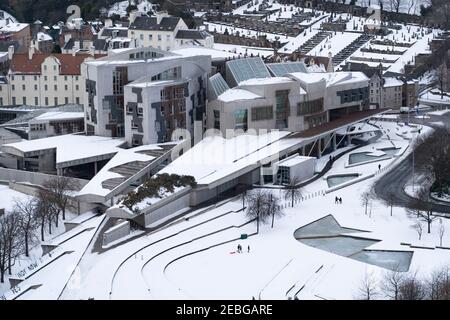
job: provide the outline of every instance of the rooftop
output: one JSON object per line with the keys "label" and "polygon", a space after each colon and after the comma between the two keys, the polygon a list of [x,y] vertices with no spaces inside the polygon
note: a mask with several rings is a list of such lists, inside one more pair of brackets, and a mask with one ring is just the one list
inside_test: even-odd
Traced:
{"label": "rooftop", "polygon": [[69,134],[67,135],[63,135],[33,140],[29,140],[3,145],[3,149],[6,150],[11,151],[11,149],[16,150],[22,153],[34,152],[43,150],[56,149],[56,163],[59,164],[66,162],[85,159],[93,157],[116,153],[122,149],[118,148],[125,143],[125,139],[94,136],[79,135],[73,134]]}
{"label": "rooftop", "polygon": [[262,98],[262,97],[247,90],[237,88],[233,88],[227,90],[218,96],[217,99],[223,102],[239,101],[244,100],[249,100],[258,99]]}

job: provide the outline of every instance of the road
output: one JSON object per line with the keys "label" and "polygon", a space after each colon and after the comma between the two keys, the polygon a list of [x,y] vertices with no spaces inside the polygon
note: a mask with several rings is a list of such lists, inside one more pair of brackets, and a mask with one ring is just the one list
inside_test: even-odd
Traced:
{"label": "road", "polygon": [[[385,201],[391,193],[394,195],[394,200],[395,206],[403,207],[407,207],[413,198],[404,192],[404,187],[411,178],[412,172],[412,154],[407,157],[392,170],[383,176],[375,183],[374,190],[376,195]],[[450,131],[450,113],[448,113],[443,116],[431,116],[430,119],[425,119],[424,124],[432,122],[442,121]],[[441,203],[434,203],[433,208],[435,212],[446,213],[450,219],[450,205],[446,205]],[[422,124],[422,119],[417,119],[413,117],[410,117],[410,122],[420,124]],[[403,122],[407,116],[403,115]],[[422,203],[422,207],[425,208],[425,203]],[[434,125],[430,124],[428,125],[432,126]]]}

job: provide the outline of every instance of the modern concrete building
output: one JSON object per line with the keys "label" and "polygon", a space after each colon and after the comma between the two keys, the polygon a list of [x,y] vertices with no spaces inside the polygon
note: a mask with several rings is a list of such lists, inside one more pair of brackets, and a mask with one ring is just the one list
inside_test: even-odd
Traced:
{"label": "modern concrete building", "polygon": [[172,130],[179,128],[188,129],[193,134],[196,129],[201,133],[203,129],[203,120],[206,108],[206,81],[211,69],[211,59],[209,55],[185,56],[149,47],[126,50],[98,60],[85,62],[81,71],[86,80],[85,113],[87,134],[114,137],[125,137],[130,145],[136,145],[160,142],[170,141]]}
{"label": "modern concrete building", "polygon": [[[260,58],[234,60],[227,62],[227,81],[217,74],[209,79],[210,90],[210,98],[207,114],[207,127],[218,129],[225,134],[227,129],[278,129],[296,132],[310,129],[326,123],[369,108],[369,80],[362,72],[316,73],[309,73],[304,66],[300,69],[298,63],[286,64],[272,64],[268,66],[272,73],[278,76],[272,77]],[[291,72],[299,69],[304,72]]]}

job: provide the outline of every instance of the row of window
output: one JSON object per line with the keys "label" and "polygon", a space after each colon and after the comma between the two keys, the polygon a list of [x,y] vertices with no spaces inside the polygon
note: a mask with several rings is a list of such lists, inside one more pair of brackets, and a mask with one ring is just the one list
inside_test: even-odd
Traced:
{"label": "row of window", "polygon": [[[38,97],[34,97],[34,104],[35,106],[39,106],[39,99]],[[60,99],[59,101],[58,97],[54,97],[54,105],[59,105]],[[45,107],[49,105],[49,97],[45,97],[44,99],[45,103]],[[12,105],[17,105],[17,101],[16,97],[12,97]],[[27,105],[27,99],[26,97],[22,97],[22,103],[23,105]],[[69,97],[64,97],[64,104],[69,104]],[[80,104],[80,98],[76,96],[75,101],[76,104]],[[0,98],[0,106],[3,106],[3,100],[4,99]]]}
{"label": "row of window", "polygon": [[152,77],[151,80],[152,81],[167,80],[172,80],[179,79],[181,76],[181,67],[174,67],[176,68],[169,69]]}
{"label": "row of window", "polygon": [[[24,84],[23,83],[21,87],[24,92],[26,89],[26,85]],[[14,91],[16,90],[16,86],[13,84],[11,87],[12,91]],[[64,90],[67,91],[69,90],[67,83],[65,86],[64,84]],[[34,90],[37,91],[38,89],[38,85],[36,84],[34,84]],[[46,83],[44,86],[44,90],[47,91],[48,91],[48,86]],[[54,86],[54,90],[57,91],[58,89],[58,85],[55,84]],[[78,91],[79,91],[79,85],[75,85],[75,90]]]}
{"label": "row of window", "polygon": [[[157,36],[157,41],[162,41],[162,36],[163,35],[159,34]],[[153,35],[151,34],[148,35],[148,40],[151,41],[153,41]],[[169,41],[171,40],[171,35],[169,34],[166,35],[166,40]],[[143,41],[144,41],[144,34],[140,34],[140,40]]]}
{"label": "row of window", "polygon": [[[38,76],[36,75],[33,76],[34,81],[38,81]],[[53,80],[56,81],[58,81],[58,76],[53,76]],[[11,75],[11,81],[14,81],[15,79],[15,75]],[[24,75],[22,75],[21,78],[22,81],[25,81],[26,79]],[[68,75],[64,76],[64,81],[68,81]],[[77,81],[79,80],[79,76],[75,76],[75,81]],[[48,77],[46,76],[44,76],[44,81],[47,81],[48,79]],[[45,68],[47,66],[44,66],[44,70]]]}
{"label": "row of window", "polygon": [[45,131],[46,129],[46,124],[31,124],[30,127],[30,131]]}
{"label": "row of window", "polygon": [[297,115],[303,115],[316,113],[321,112],[323,111],[324,101],[323,97],[315,100],[300,102],[297,107]]}
{"label": "row of window", "polygon": [[264,107],[255,107],[251,109],[251,120],[254,121],[270,120],[273,119],[273,107],[271,106],[266,106]]}

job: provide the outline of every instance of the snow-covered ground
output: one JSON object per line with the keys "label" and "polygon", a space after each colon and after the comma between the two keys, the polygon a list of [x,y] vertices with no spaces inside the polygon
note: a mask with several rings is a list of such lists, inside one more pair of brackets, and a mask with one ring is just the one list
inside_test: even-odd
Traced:
{"label": "snow-covered ground", "polygon": [[[431,5],[431,0],[403,0],[399,2],[399,12],[402,13],[420,15],[420,10],[422,4],[426,8]],[[388,0],[383,0],[383,9],[387,11],[396,12],[396,1]],[[356,5],[367,7],[371,4],[378,4],[378,1],[362,0],[356,0]],[[327,0],[330,1],[332,0]]]}
{"label": "snow-covered ground", "polygon": [[242,46],[229,44],[215,43],[214,45],[214,49],[230,52],[238,54],[243,56],[246,54],[249,56],[254,55],[252,56],[256,56],[258,55],[262,57],[266,57],[272,55],[273,53],[273,49],[269,48],[253,47]]}
{"label": "snow-covered ground", "polygon": [[[121,17],[123,17],[127,15],[127,9],[129,5],[129,0],[124,0],[126,1],[117,2],[112,5],[111,6],[108,10],[108,16],[117,15]],[[150,11],[153,11],[157,7],[156,5],[151,3],[151,1],[145,0],[136,0],[133,2],[138,2],[137,7],[139,12],[143,14],[145,14]]]}
{"label": "snow-covered ground", "polygon": [[[433,247],[440,244],[436,226],[430,234],[425,233],[420,241],[411,226],[416,220],[408,216],[403,208],[394,208],[392,217],[389,213],[390,209],[379,200],[373,200],[366,215],[359,196],[365,191],[383,174],[389,174],[389,170],[395,170],[395,165],[409,153],[408,145],[417,128],[398,125],[394,122],[376,121],[385,134],[380,141],[351,153],[363,151],[395,146],[403,149],[394,158],[347,168],[348,153],[336,161],[327,175],[356,172],[368,177],[364,180],[336,191],[323,194],[318,192],[327,188],[326,179],[319,179],[304,188],[304,194],[316,194],[290,207],[283,199],[284,216],[276,220],[273,229],[268,225],[261,225],[259,234],[253,236],[257,226],[241,211],[242,201],[239,197],[193,212],[161,229],[100,253],[91,253],[89,248],[75,274],[70,278],[69,283],[77,283],[64,289],[61,299],[86,299],[90,297],[97,299],[177,299],[181,298],[198,299],[242,299],[261,298],[286,299],[305,286],[297,295],[299,299],[353,299],[366,272],[373,271],[379,278],[387,269],[314,248],[296,240],[293,235],[298,228],[330,214],[343,227],[368,231],[355,233],[351,235],[378,240],[367,248],[374,250],[413,251],[410,270],[419,272],[419,276],[427,276],[435,268],[450,262],[450,255],[442,249],[428,250],[401,245],[403,243]],[[39,289],[27,292],[26,298],[40,298]],[[450,236],[445,234],[443,246],[450,246]],[[342,197],[343,204],[334,204],[335,196]],[[236,253],[237,244],[243,245],[244,253]],[[442,219],[441,223],[450,229],[450,220]],[[50,275],[44,268],[41,272],[44,280]],[[240,237],[244,233],[252,236],[242,241]],[[277,197],[281,190],[272,190]],[[50,297],[46,289],[44,297]],[[380,163],[383,170],[377,171]]]}

